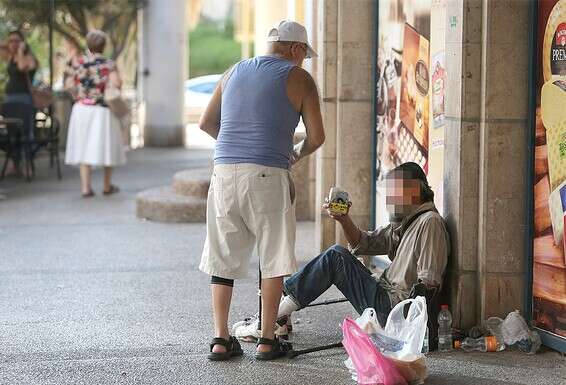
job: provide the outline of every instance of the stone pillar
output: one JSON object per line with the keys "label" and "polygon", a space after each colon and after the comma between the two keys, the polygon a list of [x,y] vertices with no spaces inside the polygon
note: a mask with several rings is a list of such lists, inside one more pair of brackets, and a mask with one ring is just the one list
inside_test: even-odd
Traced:
{"label": "stone pillar", "polygon": [[478,317],[478,242],[479,162],[480,117],[481,111],[480,98],[482,66],[481,60],[482,50],[482,36],[481,31],[482,15],[481,0],[454,0],[447,2],[445,48],[447,83],[445,99],[446,114],[445,145],[445,161],[444,180],[444,212],[451,238],[452,249],[448,270],[450,300],[455,326],[465,328],[475,325]]}
{"label": "stone pillar", "polygon": [[287,1],[279,0],[262,0],[260,1],[255,1],[254,7],[255,17],[255,33],[254,50],[256,56],[265,54],[267,50],[267,35],[271,29],[276,25],[276,23],[287,17],[288,6]]}
{"label": "stone pillar", "polygon": [[508,0],[489,0],[483,2],[483,27],[482,86],[481,93],[482,109],[480,131],[480,149],[479,252],[480,320],[495,316],[501,317],[516,309],[522,309],[525,283],[525,270],[524,261],[526,229],[529,224],[525,223],[525,200],[528,187],[527,173],[528,151],[527,141],[528,125],[528,72],[529,54],[528,50],[529,30],[529,2]]}
{"label": "stone pillar", "polygon": [[[304,24],[313,47],[317,50],[318,44],[318,0],[310,0],[303,3],[304,13]],[[309,220],[314,220],[320,210],[320,206],[317,206],[316,181],[316,170],[317,158],[315,155],[311,155],[308,159],[309,165],[309,187],[308,191],[309,195],[308,216]],[[318,59],[313,59],[311,60],[305,60],[303,66],[316,80],[318,77]]]}
{"label": "stone pillar", "polygon": [[[349,214],[360,228],[368,229],[371,208],[372,172],[372,112],[372,100],[374,89],[372,80],[373,62],[374,0],[359,0],[355,2],[339,1],[337,59],[337,99],[336,154],[336,184],[349,192],[353,205]],[[346,242],[342,232],[338,225],[336,236],[340,243]]]}
{"label": "stone pillar", "polygon": [[446,29],[446,69],[447,73],[446,110],[448,124],[445,135],[445,164],[450,165],[444,171],[444,210],[452,240],[452,254],[449,269],[450,296],[456,327],[468,328],[491,316],[504,316],[513,309],[522,309],[525,279],[524,255],[526,230],[525,209],[527,159],[528,69],[528,32],[529,2],[490,0],[455,0],[447,2]]}
{"label": "stone pillar", "polygon": [[140,117],[146,146],[182,146],[184,141],[184,125],[183,121],[184,107],[184,82],[186,75],[186,40],[187,32],[185,20],[186,0],[167,0],[165,5],[163,1],[149,0],[141,18],[140,80],[141,86],[142,103],[141,110],[144,116]]}
{"label": "stone pillar", "polygon": [[[318,39],[317,52],[319,56],[317,66],[317,79],[321,101],[321,107],[326,138],[324,145],[316,153],[316,207],[320,207],[331,186],[335,186],[336,176],[336,139],[337,83],[337,65],[338,59],[337,55],[338,33],[338,0],[318,0]],[[316,226],[315,236],[317,248],[324,249],[331,245],[335,242],[335,223],[318,209],[315,216]]]}

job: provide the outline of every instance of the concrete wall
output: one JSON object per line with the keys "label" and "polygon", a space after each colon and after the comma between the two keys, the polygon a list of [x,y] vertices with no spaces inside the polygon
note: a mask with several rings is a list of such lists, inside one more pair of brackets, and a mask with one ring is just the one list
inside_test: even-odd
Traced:
{"label": "concrete wall", "polygon": [[[369,226],[371,194],[371,176],[372,164],[371,160],[372,84],[372,58],[374,1],[358,1],[318,0],[318,34],[319,38],[318,83],[320,87],[326,141],[321,150],[317,151],[316,177],[316,190],[317,206],[320,207],[331,186],[338,186],[348,191],[354,203],[351,212],[352,218],[362,228]],[[317,246],[323,249],[336,242],[345,243],[342,233],[324,212],[317,211],[316,222]]]}
{"label": "concrete wall", "polygon": [[[316,206],[320,207],[331,186],[336,184],[336,143],[337,121],[337,82],[338,42],[338,0],[318,0],[318,42],[317,51],[319,55],[317,67],[317,80],[321,101],[321,108],[326,138],[324,145],[316,153]],[[315,235],[316,241],[316,246],[322,250],[335,242],[335,223],[329,220],[323,212],[317,210]]]}
{"label": "concrete wall", "polygon": [[529,56],[528,47],[529,33],[528,26],[530,3],[525,1],[501,0],[491,0],[483,3],[482,76],[480,142],[480,197],[479,206],[480,224],[479,249],[480,320],[493,316],[502,316],[513,310],[522,309],[526,267],[524,263],[526,230],[528,225],[525,221],[526,193],[529,187],[526,174],[528,157],[527,137],[528,127],[528,70]]}
{"label": "concrete wall", "polygon": [[183,84],[186,77],[186,40],[187,32],[185,20],[186,0],[169,0],[163,1],[149,0],[147,6],[141,11],[139,42],[140,50],[139,73],[140,93],[142,100],[140,122],[146,146],[183,146],[183,138],[184,126],[183,119],[184,97],[184,88]]}
{"label": "concrete wall", "polygon": [[446,99],[447,119],[445,163],[455,166],[446,168],[444,189],[445,211],[453,243],[450,271],[451,300],[456,326],[469,327],[491,316],[505,316],[509,311],[522,308],[525,279],[524,257],[526,229],[525,210],[527,142],[528,58],[528,2],[493,0],[456,0],[448,2],[446,48],[448,83]]}

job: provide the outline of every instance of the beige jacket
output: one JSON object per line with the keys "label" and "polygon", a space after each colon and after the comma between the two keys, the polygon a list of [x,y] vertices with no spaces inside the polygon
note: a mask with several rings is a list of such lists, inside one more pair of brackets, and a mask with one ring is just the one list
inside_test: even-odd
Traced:
{"label": "beige jacket", "polygon": [[[392,306],[407,298],[413,286],[420,280],[431,286],[441,286],[444,273],[446,268],[450,246],[449,236],[443,219],[437,211],[433,202],[426,202],[420,206],[411,214],[406,217],[399,223],[391,223],[386,226],[370,232],[363,232],[359,242],[356,246],[349,245],[350,250],[355,256],[370,255],[387,255],[392,262],[379,279],[380,283],[384,286],[389,293]],[[404,233],[399,243],[401,232]]]}

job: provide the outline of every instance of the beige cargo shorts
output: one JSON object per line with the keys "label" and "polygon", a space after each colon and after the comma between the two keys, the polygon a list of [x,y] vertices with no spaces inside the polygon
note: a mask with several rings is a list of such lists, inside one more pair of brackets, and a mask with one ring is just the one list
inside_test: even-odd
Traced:
{"label": "beige cargo shorts", "polygon": [[298,270],[294,252],[296,228],[294,186],[290,172],[284,169],[244,163],[215,165],[208,194],[207,205],[207,233],[199,269],[207,274],[229,279],[246,278],[248,274],[249,263],[254,246],[257,248],[263,279],[290,275]]}

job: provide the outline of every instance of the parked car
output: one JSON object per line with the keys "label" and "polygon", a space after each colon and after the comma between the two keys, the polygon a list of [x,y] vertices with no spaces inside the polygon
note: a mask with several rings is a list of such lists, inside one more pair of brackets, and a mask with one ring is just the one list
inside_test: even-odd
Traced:
{"label": "parked car", "polygon": [[216,75],[211,75],[196,77],[185,81],[184,86],[185,112],[185,116],[189,124],[190,123],[196,123],[208,104],[215,88],[222,75],[220,74],[214,74]]}

